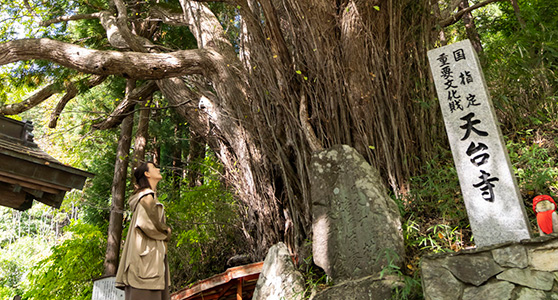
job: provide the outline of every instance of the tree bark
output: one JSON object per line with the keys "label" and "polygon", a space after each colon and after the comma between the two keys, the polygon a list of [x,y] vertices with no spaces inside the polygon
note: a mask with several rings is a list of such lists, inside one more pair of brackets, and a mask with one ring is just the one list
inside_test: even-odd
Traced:
{"label": "tree bark", "polygon": [[0,44],[0,65],[3,65],[23,60],[36,59],[42,59],[51,61],[60,65],[86,73],[101,75],[117,75],[124,78],[143,79],[158,79],[174,77],[187,74],[204,74],[211,70],[211,62],[218,54],[203,49],[185,50],[168,53],[149,53],[102,51],[90,49],[63,42],[42,38],[44,39],[28,39],[11,41]]}
{"label": "tree bark", "polygon": [[[466,12],[463,16],[462,20],[465,27],[468,39],[470,40],[474,48],[478,54],[482,54],[483,50],[481,42],[480,37],[476,29],[474,19],[471,12]],[[469,7],[469,0],[462,0],[459,6],[463,11]]]}
{"label": "tree bark", "polygon": [[138,105],[140,108],[137,128],[136,133],[134,140],[134,149],[131,167],[132,172],[131,179],[131,183],[133,187],[135,184],[135,178],[133,175],[134,170],[143,162],[145,161],[145,154],[147,142],[149,138],[149,132],[150,110],[150,99],[146,99]]}
{"label": "tree bark", "polygon": [[174,130],[174,142],[172,146],[171,155],[172,162],[171,160],[172,183],[172,191],[174,199],[180,199],[180,190],[182,185],[183,173],[183,167],[182,156],[183,150],[181,146],[181,141],[183,137],[182,132],[183,129],[179,122],[176,122]]}
{"label": "tree bark", "polygon": [[[123,121],[121,125],[121,131],[116,156],[115,169],[112,188],[112,201],[108,232],[107,249],[104,264],[104,275],[111,276],[115,275],[118,268],[119,255],[122,237],[124,204],[126,181],[129,158],[129,154],[133,124],[133,115],[128,115]],[[129,80],[127,84],[127,94],[133,89],[135,84]]]}

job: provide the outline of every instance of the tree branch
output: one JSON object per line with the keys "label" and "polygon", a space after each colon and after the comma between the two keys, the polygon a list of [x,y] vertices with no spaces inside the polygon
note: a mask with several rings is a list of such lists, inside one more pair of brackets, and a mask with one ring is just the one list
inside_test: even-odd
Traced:
{"label": "tree branch", "polygon": [[158,89],[157,85],[154,81],[150,81],[138,88],[134,88],[132,92],[126,95],[126,96],[120,103],[107,119],[100,123],[92,125],[95,129],[99,129],[101,130],[111,128],[118,126],[133,108],[137,103],[140,103],[147,98],[152,94]]}
{"label": "tree branch", "polygon": [[[191,99],[175,104],[170,104],[166,106],[160,107],[141,107],[133,109],[127,112],[123,112],[115,116],[113,112],[109,117],[117,117],[121,119],[115,126],[120,124],[122,119],[126,117],[139,111],[150,110],[162,110],[171,109],[182,108],[186,110],[198,110],[198,107],[193,105],[187,107],[184,105],[192,103]],[[95,118],[91,126],[96,129],[106,129],[104,128],[96,128],[103,122],[101,118]],[[112,128],[113,126],[106,128]]]}
{"label": "tree branch", "polygon": [[127,13],[126,12],[121,1],[117,8],[125,10],[121,14],[119,11],[119,18],[114,17],[112,13],[108,11],[102,11],[90,14],[80,14],[69,16],[63,16],[49,20],[40,22],[40,25],[45,27],[56,23],[65,22],[75,20],[94,19],[98,19],[105,30],[107,34],[107,38],[109,42],[113,47],[121,49],[132,49],[137,52],[146,52],[145,47],[150,48],[157,47],[147,39],[133,35],[127,26],[127,19],[125,16],[123,20],[121,15]]}
{"label": "tree branch", "polygon": [[[35,92],[28,98],[20,102],[12,104],[6,105],[0,107],[0,115],[16,115],[33,108],[49,98],[53,95],[62,92],[64,89],[57,84],[52,83]],[[71,82],[66,88],[66,93],[55,109],[51,116],[49,127],[54,128],[56,125],[56,121],[67,102],[74,98],[78,91],[75,86],[75,83]],[[94,78],[89,80],[87,86],[90,88],[100,84],[106,79],[106,76],[95,76]],[[53,118],[56,113],[56,119],[53,124]],[[64,106],[60,107],[62,102],[65,101]]]}
{"label": "tree branch", "polygon": [[185,19],[183,13],[175,13],[168,10],[164,8],[155,6],[150,9],[149,15],[156,20],[172,26],[188,26],[189,24]]}
{"label": "tree branch", "polygon": [[[55,128],[60,115],[62,111],[70,100],[74,98],[78,94],[78,90],[72,82],[67,88],[67,92],[58,103],[54,110],[51,114],[50,119],[48,126],[51,128]],[[90,88],[94,87],[102,83],[107,77],[105,76],[95,76],[87,81],[87,87]]]}
{"label": "tree branch", "polygon": [[23,0],[24,6],[26,7],[30,14],[34,16],[35,17],[40,17],[37,14],[30,5],[28,0]]}
{"label": "tree branch", "polygon": [[62,91],[62,90],[58,85],[54,84],[49,84],[40,90],[36,92],[27,99],[17,103],[6,105],[0,107],[0,115],[16,115],[20,113],[24,112],[36,106],[46,100],[53,95]]}
{"label": "tree branch", "polygon": [[23,39],[0,44],[0,65],[4,65],[22,60],[41,59],[47,60],[66,67],[86,73],[101,75],[117,75],[125,78],[144,79],[160,79],[195,74],[206,75],[213,71],[213,60],[220,60],[219,55],[208,49],[183,50],[169,53],[147,53],[103,51],[89,49],[71,44],[49,39]]}
{"label": "tree branch", "polygon": [[440,21],[439,24],[442,27],[446,27],[456,23],[457,22],[461,19],[463,15],[474,10],[487,5],[494,2],[506,1],[504,0],[486,0],[486,1],[479,3],[476,4],[465,9],[459,11],[455,14],[445,19]]}
{"label": "tree branch", "polygon": [[86,14],[80,14],[69,16],[61,16],[53,19],[42,21],[38,24],[41,26],[45,27],[54,24],[58,23],[71,21],[76,20],[92,19],[96,19],[100,18],[101,14],[101,12],[96,12],[98,13]]}
{"label": "tree branch", "polygon": [[115,5],[117,9],[118,14],[116,19],[116,23],[118,28],[118,30],[128,45],[133,51],[140,52],[147,52],[147,51],[136,36],[132,33],[128,26],[127,10],[126,6],[122,0],[113,0]]}

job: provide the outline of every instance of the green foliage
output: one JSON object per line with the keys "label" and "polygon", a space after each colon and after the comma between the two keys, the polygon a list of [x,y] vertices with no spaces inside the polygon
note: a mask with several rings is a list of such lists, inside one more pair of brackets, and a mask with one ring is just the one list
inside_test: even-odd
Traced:
{"label": "green foliage", "polygon": [[509,2],[499,2],[497,7],[501,10],[499,16],[495,18],[483,15],[478,20],[481,25],[479,31],[483,40],[486,41],[484,59],[486,63],[485,73],[495,106],[500,109],[498,113],[505,130],[513,132],[525,127],[537,126],[555,120],[555,116],[558,112],[558,78],[557,74],[558,68],[558,21],[556,17],[558,4],[557,0],[547,1],[535,0],[537,1],[519,1],[522,25]]}
{"label": "green foliage", "polygon": [[9,247],[12,243],[17,243],[20,239],[31,238],[41,243],[54,243],[60,236],[61,232],[57,233],[57,229],[62,227],[71,221],[71,215],[75,215],[70,207],[65,207],[59,210],[56,210],[41,203],[35,203],[32,208],[26,211],[19,211],[5,207],[0,207],[0,248]]}
{"label": "green foliage", "polygon": [[380,279],[387,279],[386,276],[391,275],[395,277],[399,282],[394,282],[394,288],[391,299],[396,300],[422,299],[422,285],[417,273],[409,275],[403,273],[397,262],[401,260],[400,256],[392,249],[386,249],[378,258],[386,261],[387,265],[379,272]]}
{"label": "green foliage", "polygon": [[411,192],[400,203],[400,207],[403,206],[402,214],[405,215],[409,212],[415,212],[415,215],[420,215],[422,219],[426,220],[430,218],[438,218],[455,220],[456,224],[464,224],[467,220],[467,216],[462,209],[461,193],[456,170],[450,153],[448,149],[438,157],[424,163],[421,173],[411,179]]}
{"label": "green foliage", "polygon": [[303,292],[304,299],[309,299],[313,292],[322,290],[334,284],[329,279],[329,278],[321,268],[317,266],[313,263],[313,256],[311,255],[303,260],[303,262],[300,266],[300,270],[305,280],[305,289]]}
{"label": "green foliage", "polygon": [[426,233],[427,232],[426,236],[420,237],[418,239],[419,245],[421,246],[421,250],[425,249],[429,251],[434,253],[447,252],[451,252],[461,250],[463,245],[463,239],[462,234],[459,229],[459,227],[455,227],[453,228],[446,224],[435,224],[426,229]]}
{"label": "green foliage", "polygon": [[[0,14],[0,42],[18,39],[31,38],[54,37],[62,41],[69,41],[66,37],[66,27],[65,23],[61,23],[53,25],[47,27],[38,25],[41,20],[38,16],[42,16],[48,19],[55,16],[64,15],[75,8],[78,3],[70,1],[40,1],[32,4],[33,13],[28,9],[29,5],[28,1],[20,0],[11,1],[7,0],[0,0],[0,7],[2,7]],[[46,61],[36,60],[32,61],[23,61],[4,66],[1,71],[8,74],[1,80],[9,84],[10,89],[17,88],[36,88],[42,86],[45,82],[62,84],[68,76],[77,74],[76,72],[59,66]]]}
{"label": "green foliage", "polygon": [[529,219],[534,232],[537,232],[536,218],[532,208],[532,200],[536,195],[546,194],[551,195],[555,200],[558,195],[558,137],[550,131],[545,131],[544,127],[537,129],[528,129],[520,131],[510,137],[507,146],[510,158]]}
{"label": "green foliage", "polygon": [[238,245],[238,223],[236,207],[232,194],[223,187],[218,172],[220,168],[214,155],[207,154],[201,166],[201,171],[204,175],[202,186],[188,187],[187,182],[183,180],[179,194],[173,191],[173,181],[167,172],[158,189],[158,197],[165,205],[168,216],[168,222],[173,230],[173,238],[169,247],[171,271],[176,283],[180,282],[186,283],[205,278],[224,271],[227,259],[245,249],[236,249],[234,245]]}
{"label": "green foliage", "polygon": [[116,144],[112,144],[111,147],[114,151],[109,151],[101,152],[97,159],[92,161],[87,171],[94,173],[95,177],[89,180],[84,190],[84,204],[82,208],[83,214],[83,220],[88,223],[103,228],[108,228],[108,223],[110,212],[110,205],[112,197],[111,189],[114,171],[114,165],[116,157]]}
{"label": "green foliage", "polygon": [[533,129],[519,131],[515,137],[515,141],[511,140],[507,143],[510,159],[513,163],[515,174],[521,188],[521,192],[524,197],[531,198],[540,194],[552,194],[558,192],[558,137],[543,137]]}
{"label": "green foliage", "polygon": [[408,299],[420,299],[420,275],[419,270],[420,258],[424,255],[432,253],[458,251],[471,244],[471,233],[465,207],[461,195],[461,191],[451,152],[447,150],[441,151],[441,155],[428,162],[424,163],[422,172],[410,179],[410,192],[400,199],[396,199],[402,216],[402,229],[406,255],[404,268],[399,271],[401,280],[405,282],[406,286],[397,292],[397,299],[407,299],[403,297],[411,297]]}
{"label": "green foliage", "polygon": [[197,41],[193,35],[187,27],[179,27],[171,26],[163,24],[161,28],[160,38],[158,40],[161,44],[167,47],[174,49],[193,49],[197,48]]}
{"label": "green foliage", "polygon": [[[52,129],[48,128],[49,119],[57,99],[53,99],[42,103],[37,109],[28,111],[21,115],[26,119],[33,120],[35,140],[39,143],[41,148],[46,150],[54,157],[64,163],[86,170],[96,175],[87,181],[82,193],[78,192],[72,197],[76,198],[70,202],[80,207],[83,220],[88,223],[103,228],[107,228],[110,209],[111,189],[114,171],[115,154],[119,136],[118,130],[93,131],[90,126],[101,114],[109,114],[117,104],[115,100],[122,97],[122,91],[118,91],[122,86],[123,80],[108,80],[106,83],[81,95],[74,100],[69,102],[59,120],[56,128]],[[70,203],[67,197],[64,203]]]}
{"label": "green foliage", "polygon": [[424,299],[422,292],[422,286],[421,279],[418,273],[416,273],[411,276],[400,273],[399,277],[402,282],[401,286],[396,286],[395,290],[393,291],[391,299],[398,300],[410,300],[412,299],[417,300]]}
{"label": "green foliage", "polygon": [[234,7],[225,3],[221,2],[214,2],[209,4],[210,9],[211,9],[219,20],[229,38],[235,45],[235,49],[238,49],[239,40],[241,29],[240,20],[238,11],[238,7]]}
{"label": "green foliage", "polygon": [[30,271],[28,278],[28,288],[25,293],[24,299],[81,300],[87,300],[91,299],[93,284],[92,280],[99,277],[102,273],[102,267],[106,244],[104,234],[97,228],[91,225],[80,223],[75,223],[67,228],[68,237],[62,243],[51,248],[51,254],[47,257],[39,261]]}
{"label": "green foliage", "polygon": [[48,255],[48,246],[46,242],[41,240],[35,240],[30,235],[19,239],[16,241],[3,247],[0,253],[0,286],[3,286],[0,290],[0,299],[12,299],[14,296],[23,294],[23,288],[22,284],[26,279],[26,275],[31,267],[32,268],[42,257]]}

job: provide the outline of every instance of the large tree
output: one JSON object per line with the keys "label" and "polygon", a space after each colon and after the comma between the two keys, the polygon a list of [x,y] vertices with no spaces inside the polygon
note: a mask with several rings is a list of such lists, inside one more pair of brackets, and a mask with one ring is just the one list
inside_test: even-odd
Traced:
{"label": "large tree", "polygon": [[[98,85],[109,75],[138,80],[137,86],[118,106],[114,113],[97,128],[117,126],[138,101],[148,98],[157,88],[187,121],[193,134],[213,149],[225,167],[228,182],[234,187],[244,208],[246,236],[254,246],[256,256],[262,257],[267,247],[280,240],[286,241],[295,254],[311,234],[311,206],[308,165],[313,152],[337,144],[347,144],[357,149],[369,162],[380,170],[385,182],[396,194],[408,190],[408,179],[424,160],[435,154],[437,141],[444,133],[436,101],[431,93],[426,51],[434,46],[442,28],[458,21],[465,13],[495,0],[490,0],[456,11],[462,0],[444,1],[420,0],[297,0],[152,1],[123,0],[70,2],[54,1],[54,8],[39,17],[39,8],[46,6],[45,2],[23,1],[22,8],[41,21],[40,25],[66,28],[72,22],[96,22],[105,30],[106,43],[75,40],[69,35],[46,38],[11,40],[0,44],[0,65],[27,60],[45,60],[75,71],[65,88],[59,85],[43,87],[44,96],[31,96],[22,103],[0,108],[3,114],[14,114],[30,108],[54,93],[70,94],[53,115],[57,118],[64,106],[76,93],[72,83],[79,79],[87,89]],[[185,44],[162,45],[163,36],[170,27],[187,28],[196,41],[194,48]],[[217,18],[216,10],[228,18]]]}

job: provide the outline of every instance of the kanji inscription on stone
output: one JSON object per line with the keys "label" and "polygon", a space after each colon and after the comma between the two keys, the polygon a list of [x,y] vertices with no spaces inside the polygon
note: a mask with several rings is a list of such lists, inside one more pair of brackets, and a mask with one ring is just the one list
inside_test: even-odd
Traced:
{"label": "kanji inscription on stone", "polygon": [[468,39],[453,44],[428,51],[428,57],[438,96],[464,200],[476,245],[481,247],[531,238],[529,224],[509,158],[497,121],[492,103],[476,53]]}
{"label": "kanji inscription on stone", "polygon": [[92,300],[124,300],[125,296],[123,290],[120,290],[115,287],[115,277],[107,277],[94,281],[94,283],[92,296]]}

